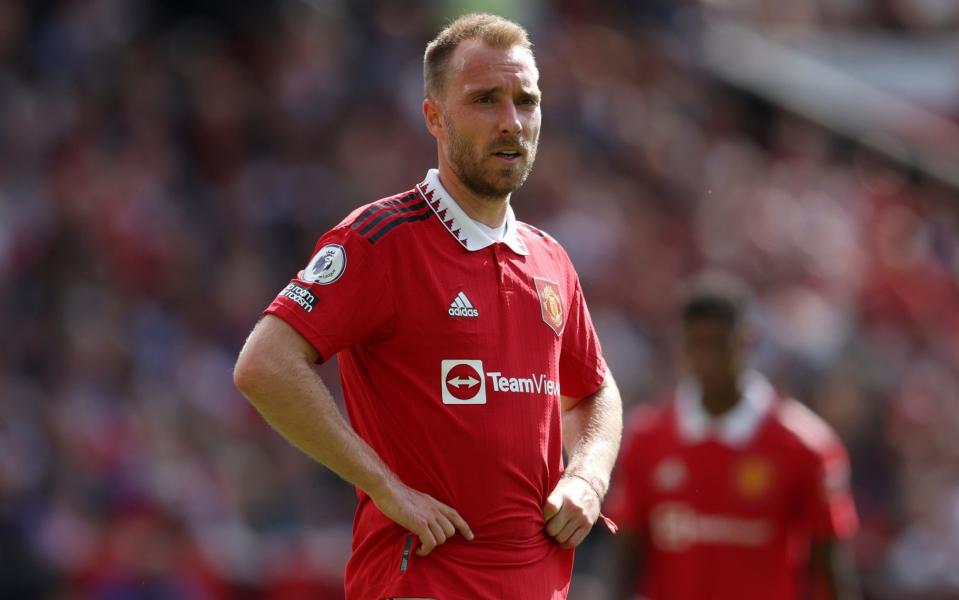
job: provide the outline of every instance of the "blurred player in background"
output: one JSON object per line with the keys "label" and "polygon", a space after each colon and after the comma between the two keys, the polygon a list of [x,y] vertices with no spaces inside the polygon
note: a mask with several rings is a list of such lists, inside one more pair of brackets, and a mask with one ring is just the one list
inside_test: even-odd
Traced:
{"label": "blurred player in background", "polygon": [[857,528],[857,517],[849,487],[849,465],[845,448],[827,424],[797,401],[780,396],[760,373],[745,369],[748,331],[742,319],[748,292],[738,279],[714,272],[697,280],[682,310],[682,340],[686,374],[670,402],[658,408],[640,407],[630,418],[610,500],[610,511],[622,527],[618,542],[616,599],[641,598],[652,600],[793,600],[805,598],[853,600],[860,597],[854,571],[843,543]]}
{"label": "blurred player in background", "polygon": [[[235,368],[235,383],[270,423],[291,442],[356,486],[360,498],[353,529],[353,551],[346,572],[347,598],[358,600],[401,598],[549,600],[567,597],[574,551],[597,519],[618,448],[622,420],[619,393],[608,371],[575,272],[564,250],[548,235],[515,219],[509,197],[526,180],[535,159],[541,119],[538,73],[526,32],[510,21],[488,15],[472,15],[455,21],[428,45],[424,62],[426,93],[423,109],[428,130],[437,139],[439,167],[411,190],[358,209],[319,240],[312,260],[271,304],[249,338]],[[337,354],[350,424],[343,420],[312,364]],[[563,441],[571,459],[563,472]]]}

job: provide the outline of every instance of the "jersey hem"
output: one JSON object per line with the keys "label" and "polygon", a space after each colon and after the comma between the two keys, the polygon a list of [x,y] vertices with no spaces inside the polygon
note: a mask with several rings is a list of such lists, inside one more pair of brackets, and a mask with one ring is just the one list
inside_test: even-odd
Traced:
{"label": "jersey hem", "polygon": [[335,354],[326,342],[325,343],[320,335],[315,332],[303,318],[297,315],[293,310],[286,306],[281,304],[273,304],[263,311],[262,315],[272,315],[278,317],[289,325],[300,335],[309,342],[312,347],[318,352],[319,356],[318,363],[323,363],[330,359]]}
{"label": "jersey hem", "polygon": [[596,394],[600,389],[605,381],[608,370],[608,366],[603,359],[595,371],[595,378],[588,380],[586,385],[582,389],[586,390],[580,397],[576,397],[574,402],[570,408],[574,408],[576,406],[584,399]]}

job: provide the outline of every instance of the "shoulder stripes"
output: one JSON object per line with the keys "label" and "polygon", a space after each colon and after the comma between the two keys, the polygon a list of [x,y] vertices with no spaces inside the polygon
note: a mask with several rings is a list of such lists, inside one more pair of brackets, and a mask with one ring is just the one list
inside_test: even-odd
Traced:
{"label": "shoulder stripes", "polygon": [[414,190],[401,196],[373,203],[360,214],[354,221],[350,227],[362,237],[366,238],[373,245],[397,227],[406,223],[425,220],[432,216],[432,211],[418,191]]}
{"label": "shoulder stripes", "polygon": [[545,232],[526,223],[520,223],[520,226],[541,238],[548,238],[549,236]]}
{"label": "shoulder stripes", "polygon": [[782,401],[779,411],[779,421],[786,429],[790,431],[807,447],[818,453],[824,453],[839,443],[838,438],[827,423],[819,416],[798,400],[789,398]]}

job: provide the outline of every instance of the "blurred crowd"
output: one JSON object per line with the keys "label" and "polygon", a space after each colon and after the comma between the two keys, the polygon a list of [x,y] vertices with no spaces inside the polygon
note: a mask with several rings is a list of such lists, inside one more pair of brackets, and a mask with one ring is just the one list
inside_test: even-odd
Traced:
{"label": "blurred crowd", "polygon": [[[456,2],[160,2],[112,0],[0,1],[0,598],[121,599],[339,598],[354,505],[353,489],[299,454],[266,425],[232,387],[232,361],[261,310],[307,260],[317,237],[359,204],[411,188],[435,162],[435,147],[420,118],[422,49],[446,18],[462,9]],[[686,62],[677,12],[692,2],[569,2],[498,4],[530,27],[542,75],[544,127],[537,167],[513,202],[519,218],[547,230],[566,245],[578,269],[607,355],[628,404],[655,401],[675,378],[677,299],[687,277],[708,266],[733,270],[755,286],[756,363],[780,385],[810,404],[836,428],[850,449],[862,526],[854,548],[870,599],[943,598],[959,596],[959,310],[959,199],[954,191],[743,92],[727,88]],[[597,533],[580,552],[572,598],[601,595],[605,538]],[[326,381],[337,384],[335,360],[319,368]],[[937,4],[885,1],[880,6]]]}
{"label": "blurred crowd", "polygon": [[878,29],[911,33],[949,33],[959,26],[959,4],[951,0],[791,0],[787,2],[765,2],[761,0],[701,0],[701,4],[716,10],[780,29],[805,30],[866,31]]}

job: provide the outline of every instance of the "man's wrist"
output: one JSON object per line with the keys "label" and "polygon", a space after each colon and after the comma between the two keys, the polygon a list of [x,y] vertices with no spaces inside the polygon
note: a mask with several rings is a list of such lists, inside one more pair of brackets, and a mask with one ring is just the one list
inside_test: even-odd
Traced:
{"label": "man's wrist", "polygon": [[392,473],[386,472],[373,474],[365,485],[359,485],[360,489],[376,503],[392,493],[398,480]]}
{"label": "man's wrist", "polygon": [[606,486],[603,485],[602,481],[597,478],[574,472],[566,472],[562,477],[567,477],[576,478],[586,483],[595,494],[600,502],[604,500],[606,492]]}

